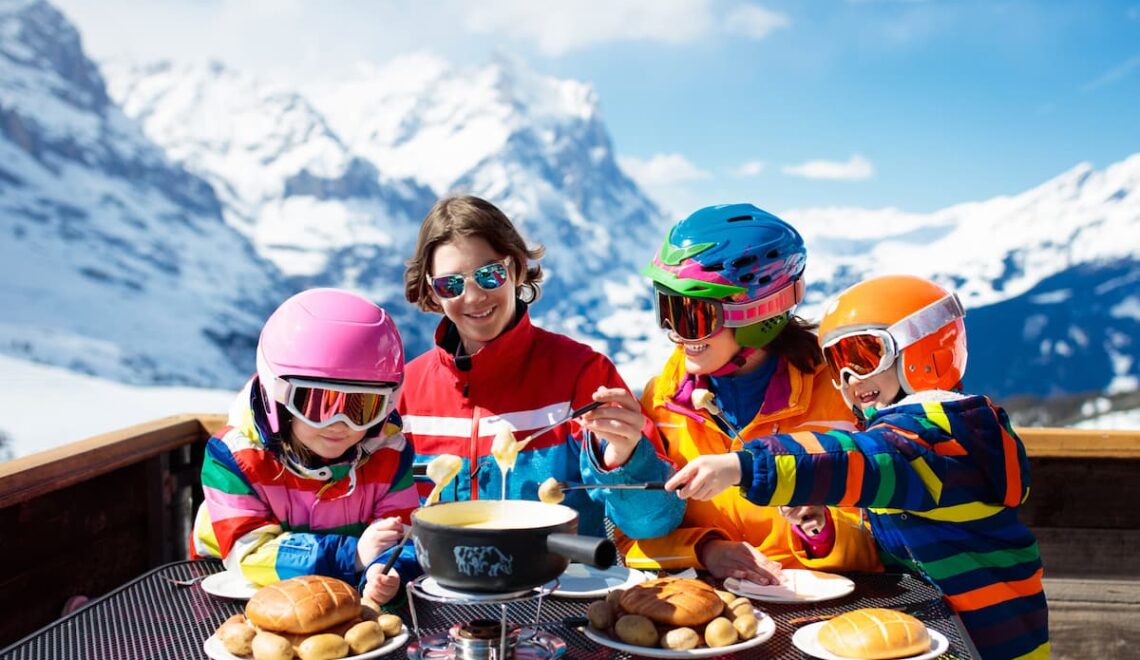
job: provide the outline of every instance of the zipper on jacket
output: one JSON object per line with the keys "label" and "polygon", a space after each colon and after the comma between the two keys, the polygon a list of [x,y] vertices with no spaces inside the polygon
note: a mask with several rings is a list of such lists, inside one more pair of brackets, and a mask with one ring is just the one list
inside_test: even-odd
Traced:
{"label": "zipper on jacket", "polygon": [[[475,500],[479,499],[479,483],[478,476],[482,466],[478,453],[479,428],[480,424],[480,414],[477,407],[472,407],[472,424],[471,433],[469,441],[469,451],[471,470],[470,478],[471,486],[471,494],[470,499]],[[465,394],[467,386],[465,383]]]}

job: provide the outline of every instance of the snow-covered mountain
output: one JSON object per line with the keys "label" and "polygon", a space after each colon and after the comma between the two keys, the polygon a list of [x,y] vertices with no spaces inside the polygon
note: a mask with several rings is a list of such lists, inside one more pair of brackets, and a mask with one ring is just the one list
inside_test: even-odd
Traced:
{"label": "snow-covered mountain", "polygon": [[[611,355],[636,389],[659,367],[670,347],[654,326],[648,287],[637,273],[665,234],[662,214],[617,166],[595,93],[588,84],[545,77],[504,56],[484,65],[458,67],[426,55],[409,56],[382,68],[361,70],[354,79],[304,90],[284,89],[218,65],[111,65],[110,99],[95,67],[83,56],[76,32],[48,5],[28,0],[0,0],[0,220],[6,235],[0,247],[0,351],[132,382],[181,382],[232,388],[249,371],[258,326],[275,304],[301,285],[339,285],[363,291],[395,313],[412,355],[426,348],[436,318],[413,310],[402,300],[402,261],[410,255],[419,221],[435,197],[458,190],[491,198],[516,220],[530,240],[547,246],[545,296],[533,307],[539,323],[589,342]],[[826,298],[865,276],[899,271],[932,277],[960,291],[969,309],[971,356],[966,385],[997,396],[1126,391],[1140,381],[1140,258],[1140,160],[1139,154],[1099,171],[1083,164],[1027,192],[921,214],[885,209],[806,209],[783,214],[803,232],[809,248],[807,317],[817,317]]]}
{"label": "snow-covered mountain", "polygon": [[969,311],[967,319],[971,353],[966,385],[993,394],[1047,395],[1136,389],[1140,374],[1140,302],[1140,153],[1099,171],[1084,163],[1024,193],[953,206],[927,215],[907,214],[892,210],[816,209],[788,213],[786,218],[801,230],[809,247],[809,311],[818,314],[823,299],[867,276],[901,272],[930,277],[959,292]]}
{"label": "snow-covered mountain", "polygon": [[355,154],[303,96],[213,63],[206,65],[177,65],[166,62],[139,66],[111,64],[104,67],[111,93],[130,117],[137,119],[149,137],[166,149],[168,156],[211,183],[220,196],[226,222],[250,238],[259,252],[288,274],[312,277],[326,274],[342,252],[374,245],[380,252],[401,249],[413,240],[420,221],[436,197],[430,190],[409,179],[397,180],[381,175],[373,164]]}
{"label": "snow-covered mountain", "polygon": [[[552,246],[544,260],[546,301],[535,311],[541,323],[607,344],[591,322],[623,306],[622,298],[609,295],[603,281],[639,282],[636,274],[664,228],[658,210],[616,164],[594,92],[587,84],[543,77],[505,56],[483,67],[457,68],[422,54],[405,58],[380,70],[364,70],[357,79],[300,92],[281,89],[219,66],[108,66],[111,93],[171,157],[218,188],[228,222],[251,237],[260,252],[288,273],[305,276],[304,284],[343,286],[365,291],[394,312],[414,355],[428,347],[434,319],[405,308],[402,299],[402,262],[411,255],[419,223],[436,197],[452,192],[470,192],[492,200],[511,216],[530,239]],[[315,198],[313,181],[346,181],[357,184],[337,186],[343,193]]]}
{"label": "snow-covered mountain", "polygon": [[275,269],[257,256],[243,236],[223,223],[218,198],[210,185],[169,160],[109,98],[97,67],[84,55],[77,31],[49,4],[27,0],[0,0],[0,230],[0,352],[132,383],[231,383],[241,378],[260,322],[284,293]]}

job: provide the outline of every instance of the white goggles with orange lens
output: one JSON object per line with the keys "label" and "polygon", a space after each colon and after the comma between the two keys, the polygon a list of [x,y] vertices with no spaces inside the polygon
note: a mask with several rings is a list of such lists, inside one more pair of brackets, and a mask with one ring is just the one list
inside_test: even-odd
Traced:
{"label": "white goggles with orange lens", "polygon": [[911,314],[886,328],[867,328],[851,330],[825,341],[822,348],[825,360],[839,380],[837,386],[844,384],[852,377],[866,379],[890,368],[904,349],[952,322],[964,317],[965,311],[956,294],[953,293]]}

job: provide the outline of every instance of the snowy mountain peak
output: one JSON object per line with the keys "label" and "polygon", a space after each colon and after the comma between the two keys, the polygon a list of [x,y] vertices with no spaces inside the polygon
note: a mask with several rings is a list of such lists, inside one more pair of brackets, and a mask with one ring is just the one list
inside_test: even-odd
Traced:
{"label": "snowy mountain peak", "polygon": [[375,166],[352,151],[303,95],[219,64],[164,64],[135,66],[114,64],[107,67],[112,93],[128,114],[141,122],[148,136],[165,147],[169,156],[212,183],[223,200],[225,220],[252,240],[260,253],[287,273],[312,278],[329,269],[335,252],[370,244],[392,249],[404,243],[431,202],[431,192],[411,181],[397,181],[383,175]]}
{"label": "snowy mountain peak", "polygon": [[40,72],[43,77],[9,76],[4,81],[5,106],[14,103],[18,110],[27,110],[19,106],[35,97],[37,90],[28,87],[33,81],[40,85],[47,83],[52,94],[62,101],[77,109],[99,112],[109,103],[102,78],[93,63],[84,56],[79,33],[58,10],[48,3],[36,0],[0,0],[0,54],[24,71],[33,70]]}
{"label": "snowy mountain peak", "polygon": [[245,371],[243,354],[266,312],[266,301],[276,301],[282,293],[276,273],[254,255],[245,241],[222,223],[218,198],[206,182],[171,164],[109,100],[95,65],[83,54],[76,30],[56,11],[44,3],[0,4],[3,55],[0,59],[0,88],[4,93],[0,116],[0,216],[4,220],[5,240],[0,242],[0,308],[7,310],[0,320],[0,351],[133,383],[236,383]]}

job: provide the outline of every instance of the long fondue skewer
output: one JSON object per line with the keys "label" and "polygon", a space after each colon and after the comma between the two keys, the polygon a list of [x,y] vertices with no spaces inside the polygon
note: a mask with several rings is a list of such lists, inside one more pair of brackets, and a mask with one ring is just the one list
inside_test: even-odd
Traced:
{"label": "long fondue skewer", "polygon": [[[443,488],[455,478],[462,466],[462,460],[458,456],[443,454],[432,459],[426,467],[426,474],[435,483],[424,505],[429,506],[437,502]],[[409,539],[413,528],[408,524],[402,537],[383,566],[380,574],[387,574],[394,564],[402,549]]]}

